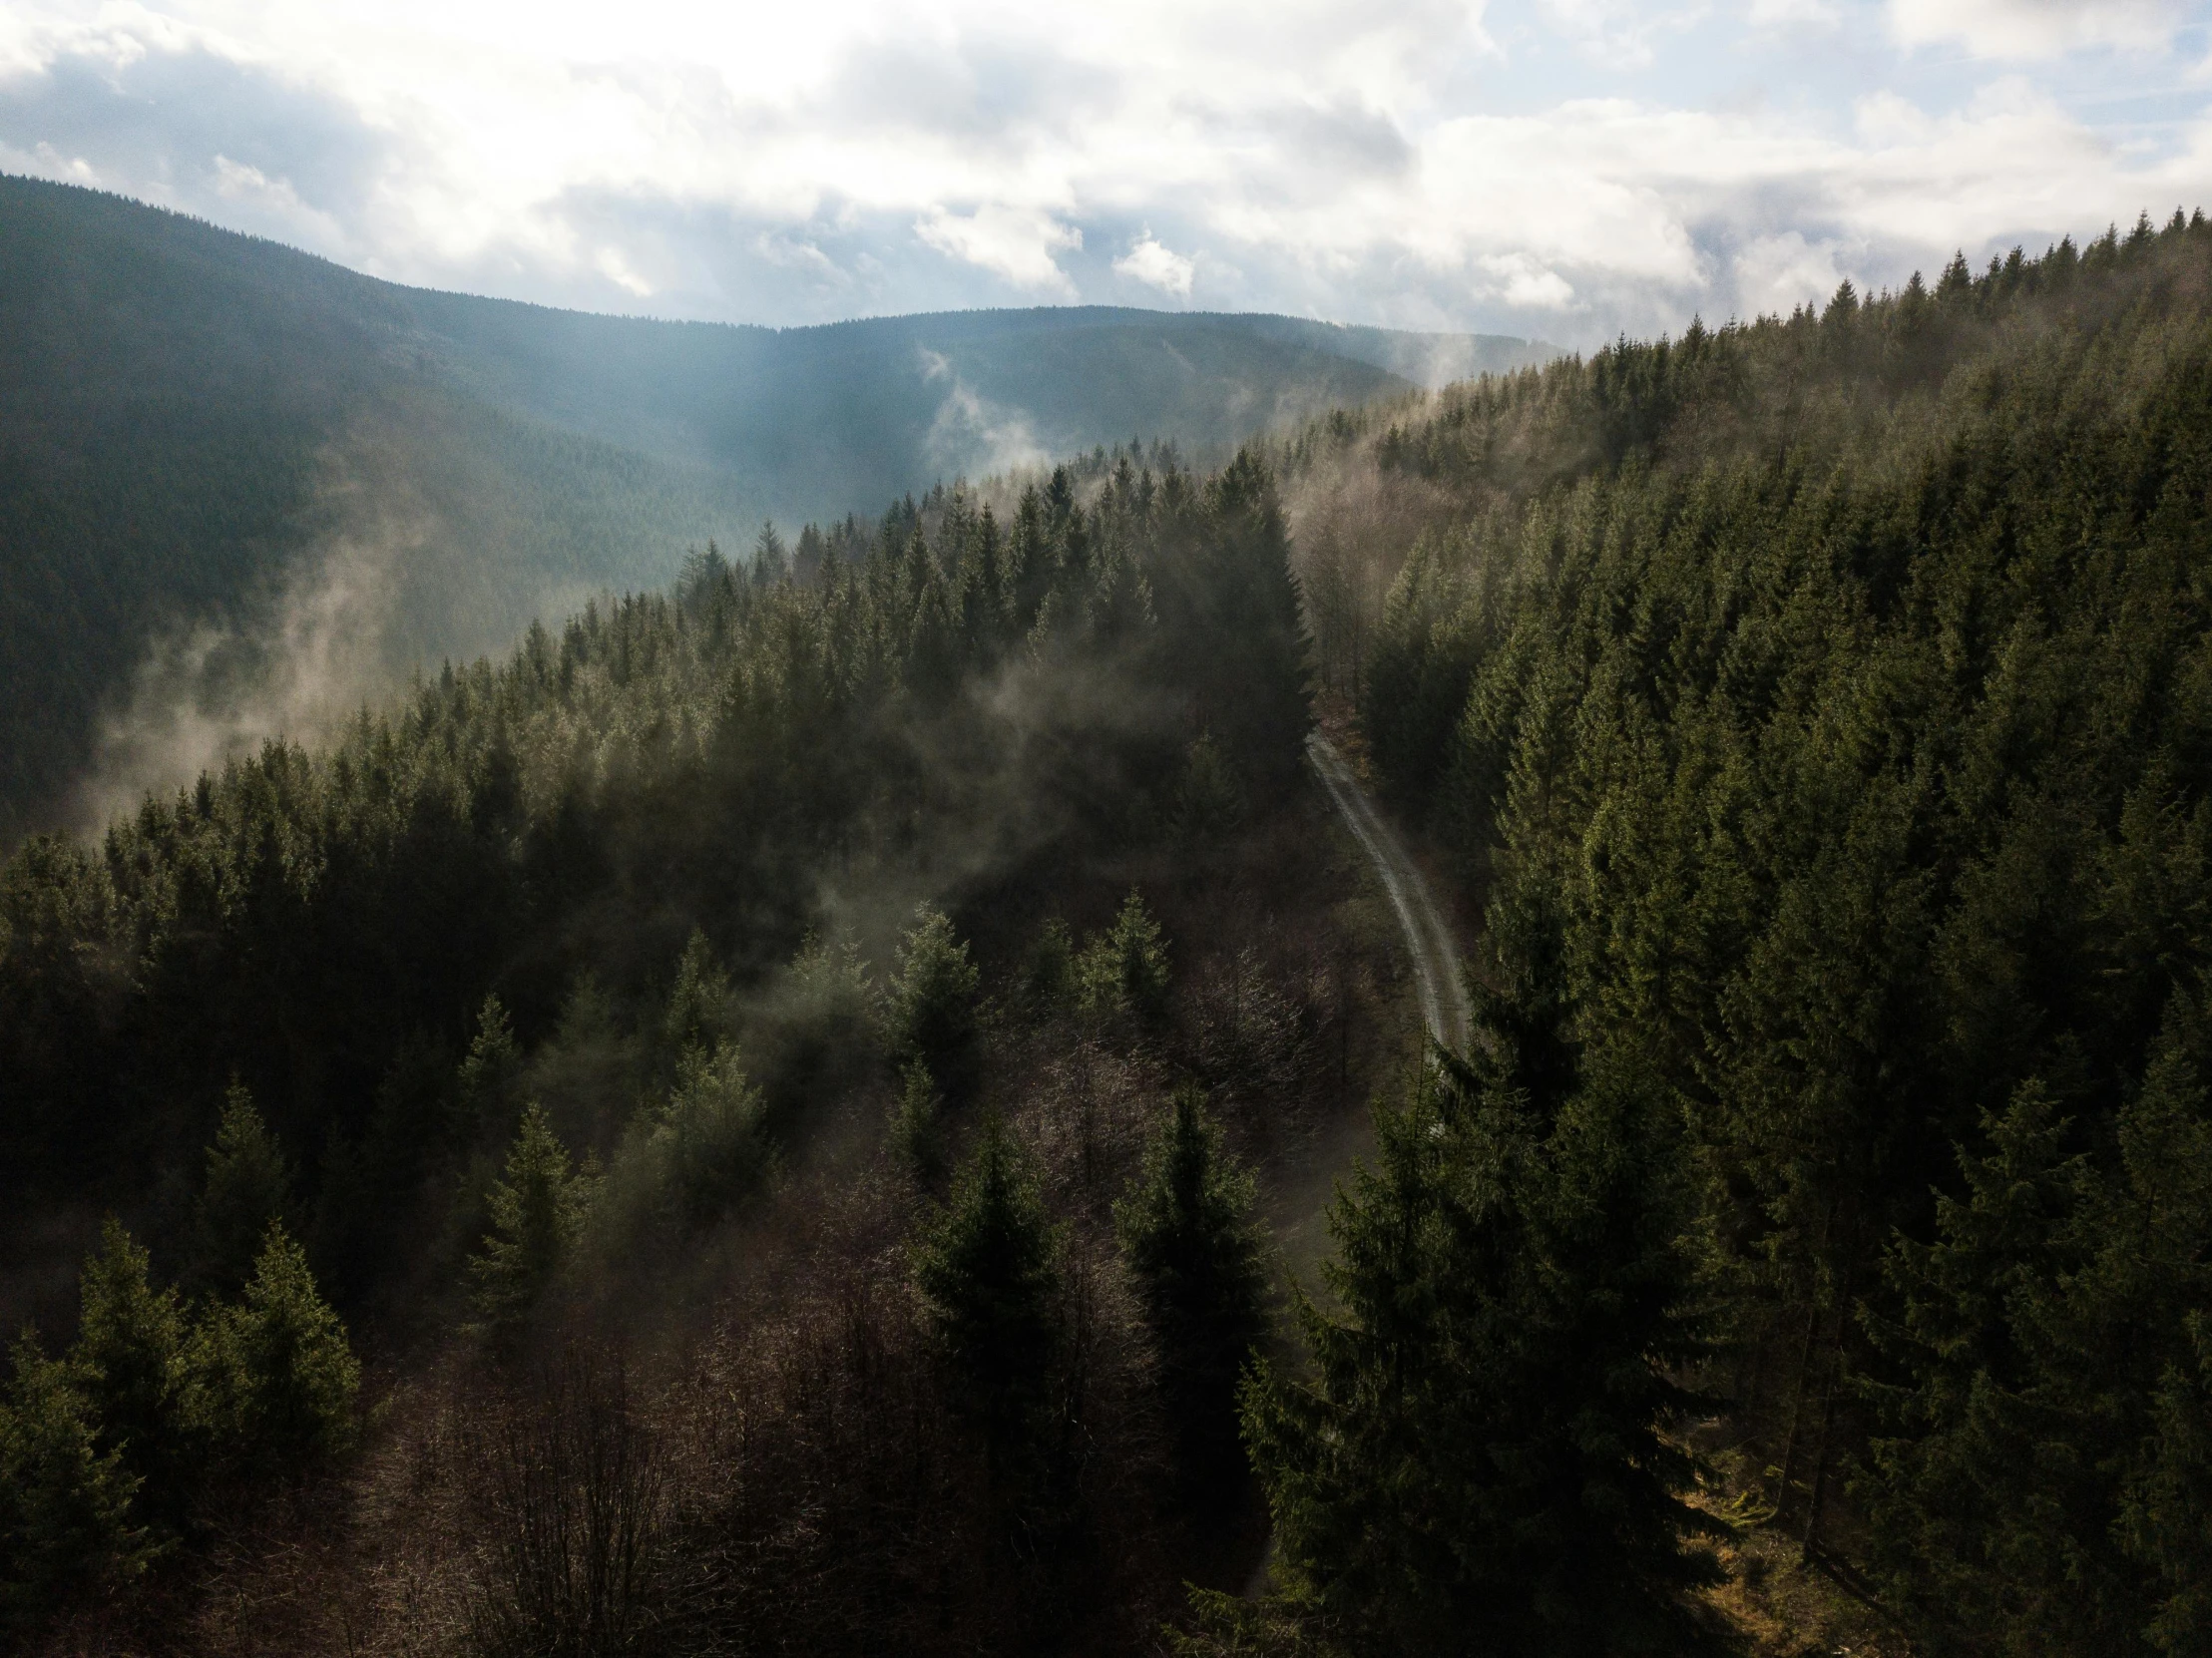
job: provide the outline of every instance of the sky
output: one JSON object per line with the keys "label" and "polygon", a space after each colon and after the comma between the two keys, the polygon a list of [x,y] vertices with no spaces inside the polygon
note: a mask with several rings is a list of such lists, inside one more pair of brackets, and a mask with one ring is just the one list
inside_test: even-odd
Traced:
{"label": "sky", "polygon": [[928,309],[1083,302],[1277,312],[1388,326],[1509,333],[1577,348],[1823,300],[1846,278],[1871,291],[1971,258],[2212,204],[2212,5],[2132,0],[1113,0],[1077,7],[993,0],[565,4],[558,0],[180,0],[166,5],[8,0],[0,8],[0,171],[92,185],[274,238],[388,279],[601,311],[787,325]]}

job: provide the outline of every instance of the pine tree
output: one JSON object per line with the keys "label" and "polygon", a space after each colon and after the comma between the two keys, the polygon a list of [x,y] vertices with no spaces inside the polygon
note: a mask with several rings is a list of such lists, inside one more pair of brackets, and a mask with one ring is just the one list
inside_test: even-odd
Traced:
{"label": "pine tree", "polygon": [[1237,1436],[1237,1393],[1240,1374],[1266,1329],[1261,1237],[1251,1217],[1254,1189],[1251,1177],[1232,1163],[1195,1085],[1175,1091],[1168,1118],[1148,1149],[1143,1174],[1114,1210],[1122,1254],[1158,1354],[1162,1401],[1189,1484],[1202,1497],[1218,1495],[1221,1481],[1239,1476],[1245,1463]]}
{"label": "pine tree", "polygon": [[236,1474],[255,1482],[293,1479],[327,1465],[352,1446],[355,1431],[353,1405],[361,1376],[342,1323],[321,1297],[302,1249],[272,1220],[240,1304],[217,1309],[197,1332],[193,1360],[206,1389],[208,1415],[219,1457]]}
{"label": "pine tree", "polygon": [[1085,949],[1078,969],[1085,1002],[1093,1011],[1131,1010],[1150,1019],[1164,1012],[1169,985],[1167,954],[1164,938],[1147,911],[1137,890],[1131,890],[1110,929],[1095,938]]}
{"label": "pine tree", "polygon": [[723,1040],[710,1053],[693,1045],[679,1058],[674,1086],[653,1129],[650,1142],[663,1159],[664,1173],[682,1223],[693,1228],[717,1217],[759,1174],[768,1152],[760,1133],[764,1098],[747,1077],[737,1044]]}
{"label": "pine tree", "polygon": [[469,1263],[477,1309],[494,1325],[513,1322],[525,1315],[568,1255],[581,1232],[592,1193],[590,1179],[572,1170],[569,1154],[554,1131],[541,1105],[528,1105],[507,1157],[504,1179],[494,1183],[486,1199],[493,1228]]}
{"label": "pine tree", "polygon": [[694,929],[680,958],[664,1025],[666,1039],[678,1054],[689,1048],[711,1049],[729,1032],[731,989],[727,975],[720,968],[702,931]]}
{"label": "pine tree", "polygon": [[1262,1368],[1246,1392],[1245,1435],[1276,1520],[1279,1587],[1288,1604],[1352,1650],[1382,1654],[1694,1652],[1710,1644],[1679,1598],[1718,1573],[1681,1539],[1707,1524],[1680,1499],[1692,1470],[1660,1431],[1694,1404],[1664,1374],[1700,1350],[1690,1323],[1689,1278],[1634,1111],[1579,1101],[1540,1135],[1524,1098],[1489,1091],[1456,1062],[1427,1076],[1406,1107],[1379,1115],[1376,1165],[1361,1168],[1329,1216],[1341,1257],[1324,1270],[1343,1311],[1298,1306],[1315,1371],[1310,1384]]}
{"label": "pine tree", "polygon": [[459,1134],[466,1142],[485,1124],[499,1118],[521,1066],[521,1054],[506,1008],[496,994],[488,994],[479,1012],[476,1031],[457,1074]]}
{"label": "pine tree", "polygon": [[994,1118],[986,1127],[981,1145],[957,1176],[952,1198],[918,1252],[914,1274],[956,1384],[955,1405],[984,1429],[997,1468],[1005,1475],[1027,1461],[1034,1448],[1059,1339],[1057,1243],[1033,1179],[1001,1124]]}
{"label": "pine tree", "polygon": [[0,1401],[0,1629],[26,1630],[95,1592],[125,1584],[142,1573],[151,1554],[145,1534],[130,1523],[130,1509],[137,1482],[114,1447],[104,1450],[67,1364],[46,1358],[28,1331],[12,1350],[13,1375]]}
{"label": "pine tree", "polygon": [[112,1215],[104,1224],[102,1249],[87,1260],[80,1279],[81,1308],[79,1337],[68,1358],[69,1370],[86,1405],[102,1452],[115,1454],[138,1492],[134,1514],[154,1525],[158,1538],[182,1531],[204,1453],[204,1428],[190,1364],[186,1320],[174,1287],[157,1291],[150,1282],[150,1259]]}
{"label": "pine tree", "polygon": [[1204,843],[1217,840],[1234,830],[1246,814],[1243,791],[1225,754],[1210,735],[1202,734],[1185,749],[1183,769],[1177,783],[1172,808],[1172,822],[1176,833],[1189,842]]}
{"label": "pine tree", "polygon": [[949,1101],[959,1105],[973,1095],[979,1063],[977,1014],[978,973],[966,943],[958,938],[948,917],[925,903],[916,910],[915,924],[906,934],[899,955],[899,972],[888,989],[886,1031],[889,1054],[899,1071],[920,1060]]}
{"label": "pine tree", "polygon": [[195,1215],[200,1282],[221,1293],[232,1293],[247,1280],[269,1221],[290,1219],[290,1173],[277,1142],[264,1123],[244,1086],[233,1083],[227,1093],[214,1142],[208,1147],[204,1185]]}
{"label": "pine tree", "polygon": [[903,1074],[900,1100],[893,1110],[892,1145],[925,1188],[934,1188],[942,1174],[944,1159],[942,1113],[944,1100],[925,1062],[918,1057],[908,1062]]}
{"label": "pine tree", "polygon": [[1072,933],[1065,920],[1055,915],[1044,923],[1026,954],[1021,971],[1021,996],[1027,1007],[1041,1014],[1056,1013],[1072,1001],[1079,987],[1078,965]]}

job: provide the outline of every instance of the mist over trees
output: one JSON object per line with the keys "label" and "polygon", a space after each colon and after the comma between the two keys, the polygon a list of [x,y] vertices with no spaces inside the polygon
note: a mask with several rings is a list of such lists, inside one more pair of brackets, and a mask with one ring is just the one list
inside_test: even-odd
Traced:
{"label": "mist over trees", "polygon": [[[1199,475],[1165,448],[1102,450],[1025,488],[939,488],[882,515],[696,550],[671,589],[594,604],[311,747],[274,744],[115,821],[99,843],[33,838],[0,869],[0,1158],[20,1342],[0,1402],[0,1619],[26,1650],[1283,1653],[2193,1653],[2206,1645],[2212,1015],[2205,980],[2212,673],[2212,226],[2174,221],[1825,303],[1313,420]],[[1470,935],[1468,1050],[1423,1052],[1389,915],[1300,758],[1316,719],[1401,816]]]}
{"label": "mist over trees", "polygon": [[0,609],[0,848],[39,828],[87,828],[141,790],[247,753],[261,733],[324,741],[364,697],[382,704],[420,666],[507,648],[534,616],[561,617],[598,591],[661,588],[690,545],[748,546],[761,519],[823,519],[960,474],[999,473],[1146,432],[1219,460],[1268,423],[1414,389],[1431,359],[1490,367],[1548,355],[1516,339],[1339,328],[1293,319],[1066,307],[885,318],[786,330],[591,315],[386,283],[287,248],[88,189],[0,177],[0,526],[11,574]]}

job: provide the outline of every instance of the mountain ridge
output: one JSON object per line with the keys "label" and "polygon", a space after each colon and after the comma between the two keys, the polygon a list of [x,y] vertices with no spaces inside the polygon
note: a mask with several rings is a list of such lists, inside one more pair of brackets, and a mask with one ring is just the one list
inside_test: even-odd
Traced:
{"label": "mountain ridge", "polygon": [[687,546],[746,545],[761,522],[843,518],[960,475],[979,476],[1140,436],[1208,452],[1329,408],[1414,393],[1421,363],[1488,350],[1504,368],[1548,348],[1487,336],[1401,335],[1279,318],[1092,307],[927,313],[788,328],[606,315],[407,286],[280,243],[86,188],[0,176],[0,537],[14,573],[0,619],[0,845],[70,819],[66,798],[135,716],[159,640],[221,636],[229,676],[170,688],[196,719],[268,656],[256,642],[285,603],[320,604],[316,560],[369,548],[382,607],[344,621],[388,685],[414,667],[502,646],[535,617],[595,590],[654,587],[672,578]]}

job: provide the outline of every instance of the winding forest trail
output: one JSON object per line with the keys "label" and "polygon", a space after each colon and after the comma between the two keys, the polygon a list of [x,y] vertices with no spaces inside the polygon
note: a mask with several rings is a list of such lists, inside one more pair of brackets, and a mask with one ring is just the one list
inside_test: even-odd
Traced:
{"label": "winding forest trail", "polygon": [[1317,729],[1307,736],[1308,753],[1335,806],[1372,862],[1398,917],[1412,960],[1423,1018],[1431,1039],[1455,1050],[1464,1049],[1470,1036],[1471,1014],[1457,946],[1422,872],[1379,811],[1338,749]]}

